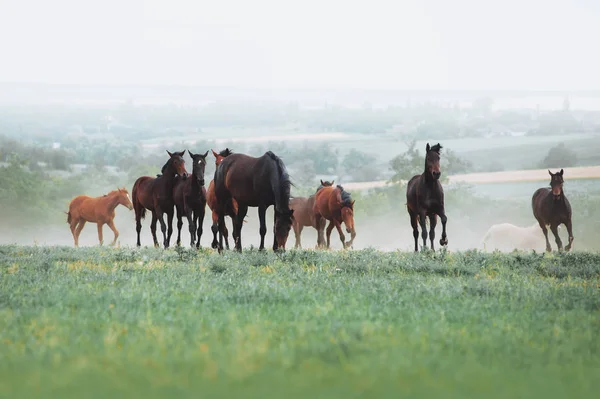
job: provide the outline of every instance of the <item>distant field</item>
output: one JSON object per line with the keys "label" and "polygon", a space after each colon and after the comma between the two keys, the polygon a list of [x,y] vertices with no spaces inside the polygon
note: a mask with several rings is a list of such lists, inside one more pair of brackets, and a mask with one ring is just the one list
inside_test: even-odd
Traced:
{"label": "distant field", "polygon": [[514,398],[518,397],[573,398],[593,397],[600,389],[600,255],[579,252],[561,255],[454,253],[383,253],[371,250],[336,252],[290,251],[280,257],[270,252],[225,253],[223,257],[210,251],[171,250],[0,246],[0,396],[11,398],[199,397],[292,398],[404,397]]}
{"label": "distant field", "polygon": [[[448,178],[450,183],[490,184],[505,183],[538,182],[549,181],[548,169],[537,169],[533,170],[523,170],[481,173],[477,173],[454,175]],[[600,179],[600,166],[592,166],[588,167],[574,167],[566,168],[565,175],[565,179],[568,183],[569,180],[592,179]],[[352,190],[365,190],[375,188],[384,187],[390,184],[386,179],[381,181],[365,182],[355,182],[343,184],[345,189]]]}

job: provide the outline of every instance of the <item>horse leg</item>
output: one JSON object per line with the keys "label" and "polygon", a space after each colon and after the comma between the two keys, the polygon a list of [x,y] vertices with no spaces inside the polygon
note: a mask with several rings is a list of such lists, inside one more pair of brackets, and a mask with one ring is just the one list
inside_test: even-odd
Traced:
{"label": "horse leg", "polygon": [[[165,243],[165,248],[169,248],[170,241],[173,231],[173,224],[172,226],[174,214],[174,209],[171,208],[170,211],[166,212],[167,218],[167,237]],[[162,230],[162,225],[161,228]]]}
{"label": "horse leg", "polygon": [[341,227],[341,223],[338,220],[334,219],[333,218],[332,222],[336,228],[339,234],[342,245],[345,250],[347,247],[345,241],[345,236]]}
{"label": "horse leg", "polygon": [[302,249],[301,242],[301,233],[303,229],[303,227],[299,222],[295,222],[293,226],[294,227],[295,241],[295,248],[299,248]]}
{"label": "horse leg", "polygon": [[565,224],[567,229],[568,235],[568,243],[566,247],[565,248],[566,251],[570,251],[572,247],[572,244],[574,239],[572,231],[572,221],[569,219]]}
{"label": "horse leg", "polygon": [[211,230],[213,234],[213,241],[211,245],[212,248],[214,249],[218,248],[218,239],[217,241],[218,226],[219,218],[217,213],[213,210],[212,211],[212,221]]}
{"label": "horse leg", "polygon": [[99,221],[97,223],[98,236],[100,245],[101,247],[103,244],[103,234],[102,230],[103,226],[104,223],[103,223]]}
{"label": "horse leg", "polygon": [[82,219],[81,218],[75,232],[75,246],[78,247],[79,247],[78,242],[80,234],[86,223],[86,221]]}
{"label": "horse leg", "polygon": [[140,247],[141,245],[140,236],[142,227],[141,222],[141,211],[138,211],[138,209],[136,206],[135,211],[136,224],[137,240],[137,247]]}
{"label": "horse leg", "polygon": [[79,219],[76,220],[73,218],[70,223],[70,228],[74,241],[74,246],[77,247],[78,245],[77,239],[76,238],[76,233],[75,235],[76,228],[79,222]]}
{"label": "horse leg", "polygon": [[442,234],[441,238],[439,242],[441,246],[446,246],[448,245],[448,241],[446,232],[446,228],[447,216],[445,215],[445,211],[446,210],[442,209],[437,212],[440,217],[442,225]]}
{"label": "horse leg", "polygon": [[[183,225],[182,216],[183,218],[183,211],[180,206],[176,206],[176,210],[177,226],[178,234],[177,238],[176,243],[177,246],[181,246],[181,229]],[[189,222],[189,216],[188,218],[188,224]]]}
{"label": "horse leg", "polygon": [[197,235],[196,248],[200,248],[200,242],[201,236],[203,232],[203,222],[205,215],[205,207],[201,207],[197,214],[195,212],[194,222],[197,227]]}
{"label": "horse leg", "polygon": [[114,246],[116,243],[118,236],[119,238],[119,233],[114,224],[114,220],[110,220],[107,224],[114,234],[114,238],[110,246]]}
{"label": "horse leg", "polygon": [[316,248],[318,249],[324,247],[324,224],[326,223],[320,214],[315,214],[314,217],[313,226],[317,231],[317,243]]}
{"label": "horse leg", "polygon": [[154,247],[156,248],[160,247],[157,239],[156,230],[158,218],[155,210],[152,213],[152,220],[150,226],[151,231],[154,243]]}
{"label": "horse leg", "polygon": [[420,215],[419,213],[419,220],[421,228],[421,235],[423,242],[423,249],[426,249],[427,235],[426,221],[426,217],[425,213],[421,213]]}
{"label": "horse leg", "polygon": [[[334,224],[333,220],[332,219],[327,227],[326,234],[326,248],[329,249],[330,249],[330,238],[332,230],[333,230]],[[323,223],[326,224],[326,221]]]}
{"label": "horse leg", "polygon": [[[196,227],[194,219],[193,211],[190,207],[186,207],[185,210],[186,217],[188,222],[188,227],[190,235],[190,246],[193,248],[196,241]],[[181,216],[179,214],[178,217],[178,229],[180,230],[183,223],[181,220]],[[180,245],[180,240],[178,235],[178,245]]]}
{"label": "horse leg", "polygon": [[437,224],[437,215],[435,214],[430,214],[429,216],[430,226],[429,237],[430,239],[431,249],[434,250],[435,228]]}
{"label": "horse leg", "polygon": [[417,215],[413,211],[408,208],[408,211],[412,228],[413,228],[413,232],[414,242],[415,243],[414,247],[414,251],[418,253],[418,238],[419,234],[418,229],[418,221]]}
{"label": "horse leg", "polygon": [[235,225],[233,230],[235,231],[237,235],[236,240],[236,248],[240,253],[242,250],[241,235],[241,231],[243,224],[244,219],[246,216],[248,208],[248,206],[242,206],[238,204],[238,213],[236,216]]}
{"label": "horse leg", "polygon": [[266,225],[266,207],[263,205],[259,205],[258,210],[259,222],[260,224],[259,231],[261,238],[260,242],[259,251],[261,251],[265,250],[264,245],[264,238],[266,234],[267,230]]}
{"label": "horse leg", "polygon": [[553,223],[550,227],[553,234],[555,238],[555,241],[557,245],[559,251],[562,251],[563,247],[562,242],[558,233],[558,224]]}
{"label": "horse leg", "polygon": [[[226,248],[229,249],[229,240],[228,242],[229,231],[224,221],[223,226],[223,231],[225,242]],[[234,227],[235,219],[234,217],[229,217],[231,218],[232,228],[232,237],[234,244],[238,241],[237,240]]]}
{"label": "horse leg", "polygon": [[546,226],[545,223],[538,220],[538,222],[544,234],[546,242],[546,250],[547,252],[551,252],[552,250],[548,237],[548,231]]}

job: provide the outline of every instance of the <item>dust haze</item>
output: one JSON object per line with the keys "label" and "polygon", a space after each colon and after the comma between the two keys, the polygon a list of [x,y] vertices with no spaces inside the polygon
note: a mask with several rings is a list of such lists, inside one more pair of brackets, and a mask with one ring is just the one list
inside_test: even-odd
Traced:
{"label": "dust haze", "polygon": [[[64,213],[75,195],[100,196],[120,186],[131,191],[135,178],[156,175],[167,160],[166,151],[190,150],[196,153],[227,148],[257,157],[269,149],[282,158],[293,181],[292,196],[309,196],[324,178],[347,187],[355,200],[356,237],[353,248],[412,251],[414,243],[406,206],[406,179],[423,172],[425,144],[442,143],[442,182],[445,189],[449,250],[483,249],[481,239],[493,224],[508,223],[525,228],[534,223],[530,200],[536,188],[549,186],[545,169],[565,169],[565,191],[573,208],[575,249],[596,250],[600,188],[600,153],[600,60],[587,44],[600,34],[600,6],[591,0],[555,2],[503,0],[482,3],[472,0],[380,1],[352,4],[342,1],[288,3],[269,0],[205,2],[135,0],[123,3],[110,0],[94,5],[69,1],[9,0],[0,15],[0,42],[4,56],[0,68],[0,208],[0,242],[28,245],[74,245]],[[115,221],[121,247],[136,245],[134,212],[118,206]],[[260,245],[257,209],[250,207],[242,233],[243,247]],[[98,246],[96,224],[87,223],[80,237],[80,246]],[[208,248],[212,241],[211,212],[207,206],[200,245]],[[317,231],[305,226],[302,235],[303,248],[315,248]],[[152,246],[149,213],[142,223],[141,245]],[[268,208],[265,247],[272,248],[273,209]],[[528,171],[521,180],[503,181],[495,172]],[[483,180],[457,182],[452,177],[483,173]],[[209,152],[205,185],[213,178],[214,160]],[[335,228],[331,236],[332,250],[343,248]],[[189,246],[189,230],[184,218],[181,245]],[[542,231],[530,249],[544,250]],[[113,232],[104,225],[104,244],[112,242]],[[174,217],[171,247],[177,240],[177,221]],[[437,222],[435,245],[438,249],[442,224]],[[295,239],[291,230],[286,248],[293,248]],[[570,173],[573,168],[589,168],[576,175]],[[191,160],[186,152],[187,169],[191,172]]]}

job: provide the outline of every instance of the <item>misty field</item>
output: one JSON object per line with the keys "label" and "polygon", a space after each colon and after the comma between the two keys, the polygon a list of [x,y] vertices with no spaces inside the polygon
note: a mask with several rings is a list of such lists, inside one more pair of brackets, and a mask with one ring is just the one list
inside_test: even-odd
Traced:
{"label": "misty field", "polygon": [[356,251],[289,251],[280,257],[269,251],[226,252],[221,256],[210,250],[169,249],[32,247],[0,245],[0,395],[7,397],[188,397],[399,397],[586,397],[600,391],[600,254],[579,252],[564,254],[483,254],[479,252],[382,253],[371,249]]}

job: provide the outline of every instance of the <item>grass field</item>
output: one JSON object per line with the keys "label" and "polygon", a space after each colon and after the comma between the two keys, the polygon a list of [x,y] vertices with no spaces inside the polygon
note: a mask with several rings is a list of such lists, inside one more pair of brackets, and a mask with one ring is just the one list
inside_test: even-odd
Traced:
{"label": "grass field", "polygon": [[270,251],[216,254],[211,251],[180,250],[0,246],[0,396],[11,398],[58,397],[62,398],[153,397],[390,397],[582,398],[595,396],[600,388],[600,253],[540,254],[423,253],[379,252],[369,249],[339,252],[289,251],[280,257]]}

